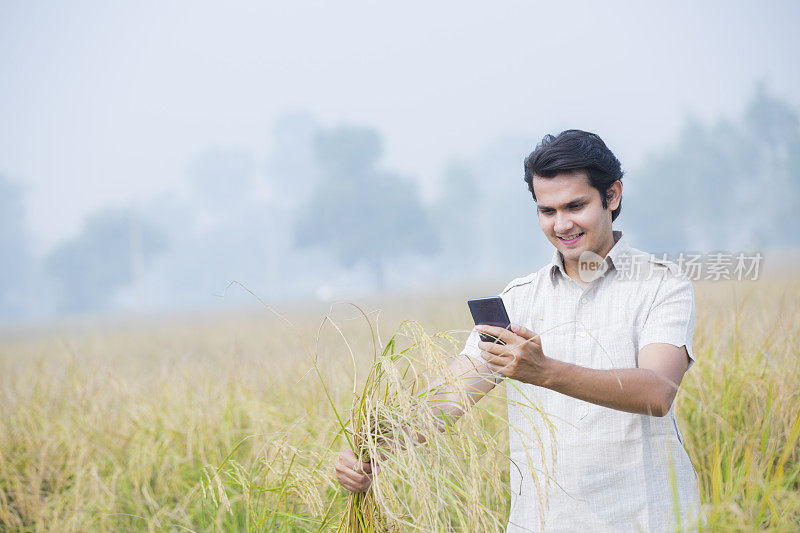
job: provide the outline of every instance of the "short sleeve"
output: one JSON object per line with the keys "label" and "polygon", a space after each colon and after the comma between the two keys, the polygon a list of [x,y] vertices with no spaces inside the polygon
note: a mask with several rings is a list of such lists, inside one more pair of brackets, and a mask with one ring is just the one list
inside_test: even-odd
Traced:
{"label": "short sleeve", "polygon": [[694,294],[691,281],[684,275],[667,271],[665,276],[660,285],[640,335],[640,347],[653,343],[667,343],[678,347],[685,346],[690,359],[689,368],[695,362],[692,346],[695,315]]}

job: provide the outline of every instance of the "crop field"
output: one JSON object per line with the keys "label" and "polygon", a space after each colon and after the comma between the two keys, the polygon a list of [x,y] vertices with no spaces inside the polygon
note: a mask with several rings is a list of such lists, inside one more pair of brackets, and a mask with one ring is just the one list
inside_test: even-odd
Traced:
{"label": "crop field", "polygon": [[[0,340],[0,531],[289,531],[348,530],[503,531],[510,501],[508,447],[503,384],[454,425],[439,432],[420,398],[429,378],[439,374],[463,342],[471,323],[464,299],[497,291],[496,287],[474,287],[467,291],[388,298],[360,303],[281,308],[283,319],[262,307],[232,315],[63,324],[46,330],[6,333]],[[675,405],[687,450],[699,476],[706,517],[705,530],[799,530],[800,522],[800,281],[792,277],[754,282],[696,282],[695,364],[685,377]],[[350,446],[371,454],[382,435],[402,444],[389,451],[368,497],[354,499],[334,481],[333,462],[340,452]],[[428,442],[416,446],[398,427],[412,425]],[[353,519],[355,505],[368,511]]]}

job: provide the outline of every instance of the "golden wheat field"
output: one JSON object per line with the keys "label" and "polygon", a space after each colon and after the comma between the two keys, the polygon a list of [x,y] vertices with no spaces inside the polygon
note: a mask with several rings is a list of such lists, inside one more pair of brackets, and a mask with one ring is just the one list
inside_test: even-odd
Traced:
{"label": "golden wheat field", "polygon": [[[464,299],[497,291],[496,287],[364,302],[279,309],[287,321],[262,308],[236,315],[140,321],[69,324],[47,330],[6,333],[0,343],[0,531],[225,531],[412,530],[503,531],[509,505],[507,436],[503,385],[452,426],[440,432],[424,409],[424,387],[459,349],[472,323]],[[794,531],[800,529],[800,279],[790,278],[747,282],[696,282],[696,323],[694,345],[697,362],[683,380],[676,407],[687,450],[700,477],[708,531],[757,530]],[[366,501],[351,497],[334,482],[333,462],[347,446],[372,455],[383,437],[403,441],[400,425],[411,425],[428,440],[424,446],[405,441],[388,453]],[[368,510],[353,518],[354,506]]]}

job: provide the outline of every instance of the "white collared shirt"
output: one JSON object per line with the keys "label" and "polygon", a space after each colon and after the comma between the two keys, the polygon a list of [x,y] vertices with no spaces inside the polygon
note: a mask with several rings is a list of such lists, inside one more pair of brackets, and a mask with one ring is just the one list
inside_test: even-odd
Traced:
{"label": "white collared shirt", "polygon": [[[512,497],[508,531],[665,531],[678,529],[676,516],[680,516],[684,530],[699,513],[698,477],[682,444],[682,439],[672,408],[663,418],[629,413],[592,404],[540,387],[509,379],[506,383],[510,437],[510,482]],[[544,354],[550,358],[593,369],[637,368],[639,350],[649,343],[667,343],[685,347],[693,363],[694,298],[691,281],[678,271],[676,265],[629,247],[619,230],[613,232],[616,243],[603,261],[600,275],[584,288],[565,273],[561,255],[556,250],[552,262],[535,273],[513,280],[501,294],[511,321],[540,334]],[[484,364],[477,346],[478,334],[473,329],[462,352]]]}

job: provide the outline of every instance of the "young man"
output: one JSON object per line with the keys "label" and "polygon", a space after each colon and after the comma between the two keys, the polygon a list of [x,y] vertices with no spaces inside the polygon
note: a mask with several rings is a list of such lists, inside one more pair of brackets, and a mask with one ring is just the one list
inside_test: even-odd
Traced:
{"label": "young man", "polygon": [[[507,379],[512,501],[507,531],[667,531],[694,527],[700,511],[697,476],[684,449],[671,405],[683,376],[693,361],[694,298],[691,283],[675,266],[630,247],[621,233],[611,228],[621,209],[621,164],[596,134],[570,129],[555,137],[547,135],[525,161],[525,180],[537,204],[540,227],[555,249],[552,262],[533,274],[513,280],[501,294],[511,320],[511,330],[478,326],[470,335],[460,356],[450,365],[453,372],[467,377],[461,382],[474,404],[502,379]],[[351,452],[343,452],[335,466],[340,484],[352,491],[365,491],[371,483],[370,464],[356,464]],[[448,416],[460,416],[456,392],[444,390],[439,408]],[[480,342],[479,330],[500,337],[506,345]]]}

